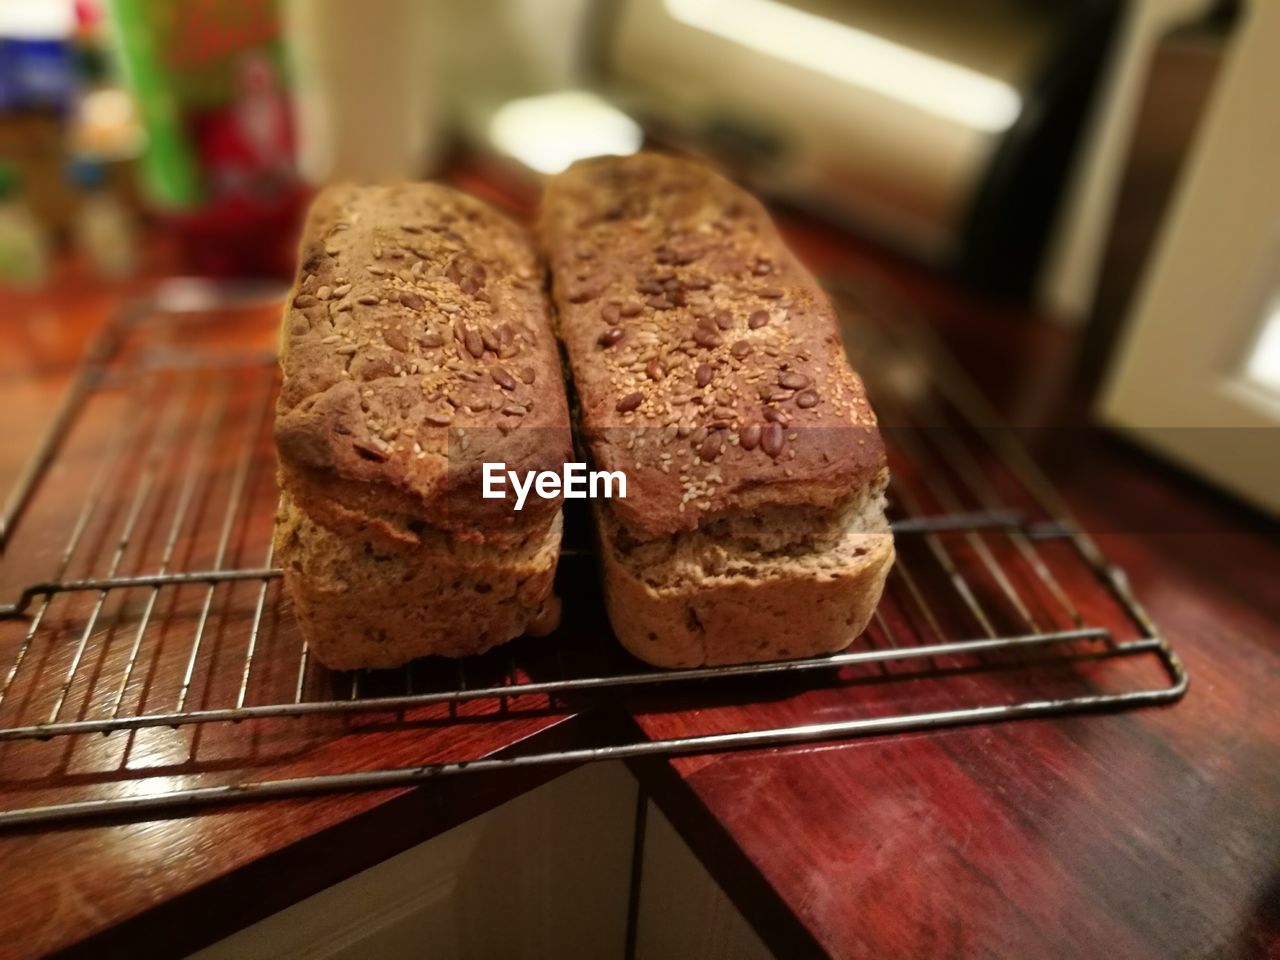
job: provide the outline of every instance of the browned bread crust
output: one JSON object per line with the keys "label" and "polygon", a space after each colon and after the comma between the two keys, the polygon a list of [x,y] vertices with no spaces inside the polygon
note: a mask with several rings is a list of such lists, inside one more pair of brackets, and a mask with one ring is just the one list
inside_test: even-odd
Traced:
{"label": "browned bread crust", "polygon": [[609,506],[632,533],[644,538],[693,529],[712,516],[770,506],[830,507],[885,481],[884,449],[860,380],[846,363],[831,302],[783,243],[761,203],[703,165],[655,154],[582,161],[552,180],[544,199],[541,232],[550,263],[561,334],[570,358],[586,441],[599,467],[627,473],[628,497]]}
{"label": "browned bread crust", "polygon": [[297,275],[286,310],[281,345],[282,382],[275,432],[283,481],[307,515],[336,531],[411,546],[421,523],[480,540],[499,540],[545,526],[560,505],[532,496],[519,513],[506,501],[481,498],[481,463],[503,461],[512,469],[558,471],[572,449],[562,374],[543,289],[543,273],[527,236],[520,228],[478,200],[435,183],[328,188],[315,200],[304,231]]}

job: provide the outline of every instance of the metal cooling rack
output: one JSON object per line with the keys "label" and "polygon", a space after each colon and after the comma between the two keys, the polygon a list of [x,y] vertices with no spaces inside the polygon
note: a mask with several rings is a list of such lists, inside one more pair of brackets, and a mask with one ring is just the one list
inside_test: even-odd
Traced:
{"label": "metal cooling rack", "polygon": [[[806,690],[838,690],[853,716],[761,729],[730,729],[674,739],[646,738],[633,723],[617,741],[594,747],[479,757],[405,768],[334,772],[305,778],[235,780],[63,802],[55,777],[52,795],[0,809],[0,827],[108,816],[138,817],[220,802],[405,785],[468,771],[777,745],[1172,702],[1188,687],[1182,664],[1091,538],[1077,528],[1044,477],[920,324],[837,289],[855,357],[884,425],[894,479],[889,497],[899,556],[872,626],[842,654],[786,662],[667,671],[645,668],[614,644],[596,603],[553,638],[521,641],[466,662],[423,660],[402,670],[335,674],[311,662],[284,606],[269,543],[276,494],[269,424],[277,373],[271,349],[278,310],[253,310],[224,290],[170,285],[124,312],[92,346],[48,434],[4,507],[0,527],[0,749],[16,741],[74,741],[89,735],[382,713],[408,724],[423,710],[447,724],[479,701],[497,710],[466,722],[508,719],[531,701],[541,711],[591,717],[657,708],[686,710],[794,694],[785,678],[803,678]],[[946,676],[1007,671],[1013,666],[1032,677],[1007,680],[1004,696],[960,704],[928,694]],[[908,695],[866,716],[857,679],[868,671],[909,677]],[[580,592],[594,565],[585,530],[570,522],[562,562]],[[1048,694],[1037,670],[1078,679],[1084,691]],[[1109,686],[1099,673],[1140,658],[1157,667],[1139,678],[1124,670]]]}

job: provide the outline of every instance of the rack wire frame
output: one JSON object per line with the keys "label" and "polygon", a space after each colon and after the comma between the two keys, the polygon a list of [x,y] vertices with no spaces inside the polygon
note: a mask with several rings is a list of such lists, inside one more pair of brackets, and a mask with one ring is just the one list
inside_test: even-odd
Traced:
{"label": "rack wire frame", "polygon": [[[122,359],[123,344],[168,316],[161,296],[134,302],[92,343],[52,424],[0,512],[0,551],[5,551],[87,404],[101,391],[126,386],[137,417],[118,417],[50,578],[24,585],[14,599],[0,603],[0,620],[26,618],[26,630],[8,664],[0,663],[0,742],[277,718],[407,711],[428,705],[495,701],[526,694],[551,698],[606,690],[665,689],[698,681],[803,674],[825,677],[838,667],[908,665],[928,670],[938,657],[1051,654],[1085,642],[1107,657],[1157,657],[1167,683],[1069,697],[1018,697],[1014,701],[662,739],[634,738],[602,746],[538,751],[387,769],[347,771],[289,779],[265,779],[147,794],[0,810],[0,828],[109,817],[142,818],[224,802],[404,786],[458,773],[780,745],[1170,703],[1181,698],[1189,685],[1184,666],[1133,595],[1125,577],[1072,520],[1053,488],[1022,448],[997,428],[995,414],[940,347],[914,325],[904,348],[929,369],[931,391],[1017,479],[1042,513],[1037,517],[1005,503],[969,448],[948,430],[895,437],[902,452],[919,462],[946,464],[947,470],[925,471],[924,489],[942,511],[927,510],[919,491],[894,483],[894,533],[899,542],[919,540],[977,629],[974,636],[956,636],[942,625],[922,579],[900,551],[894,574],[936,642],[905,642],[878,610],[873,624],[887,645],[798,660],[659,671],[636,664],[605,672],[562,670],[554,679],[533,678],[509,662],[498,681],[470,685],[460,665],[456,682],[434,690],[415,690],[413,670],[404,670],[401,692],[370,691],[362,673],[351,674],[342,695],[311,696],[307,679],[318,669],[302,643],[293,666],[292,696],[251,703],[250,681],[262,667],[258,644],[271,586],[279,577],[268,545],[258,565],[229,566],[231,543],[251,473],[260,468],[275,383],[275,359],[268,353],[206,355],[183,350]],[[177,548],[197,506],[202,469],[231,412],[232,380],[224,380],[221,398],[206,404],[194,434],[174,453],[182,413],[194,386],[141,426],[157,376],[189,381],[199,375],[247,378],[254,389],[242,418],[247,439],[234,458],[210,562],[196,569],[179,569]],[[165,709],[135,709],[126,700],[163,589],[205,587],[176,697]],[[220,586],[241,582],[258,585],[234,694],[216,706],[191,704],[192,681],[201,664],[216,591]],[[65,668],[49,680],[51,704],[41,720],[16,723],[5,720],[6,699],[33,668],[26,667],[52,602],[67,595],[93,599]],[[64,717],[70,691],[99,638],[95,633],[109,599],[130,591],[143,591],[143,604],[126,624],[133,636],[111,695],[94,716]],[[134,467],[131,496],[103,572],[79,578],[65,577],[114,473],[147,428],[146,455]],[[1124,613],[1137,636],[1122,639],[1104,625],[1089,623],[1039,550],[1048,543],[1065,544]],[[149,498],[163,484],[174,503],[158,564],[142,573],[121,573],[121,564]],[[990,546],[998,535],[1025,565],[1068,626],[1042,623]],[[989,579],[1024,629],[1003,633],[970,583],[975,568]],[[895,390],[871,390],[880,413],[909,406]],[[906,324],[880,324],[896,341],[905,336]],[[590,560],[590,551],[568,548],[565,562]],[[836,289],[837,304],[854,309],[851,291]],[[965,541],[965,557],[951,547],[952,536]]]}

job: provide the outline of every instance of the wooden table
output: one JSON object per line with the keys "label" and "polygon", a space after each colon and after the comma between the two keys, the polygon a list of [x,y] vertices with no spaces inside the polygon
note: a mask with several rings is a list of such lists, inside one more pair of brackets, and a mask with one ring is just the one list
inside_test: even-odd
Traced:
{"label": "wooden table", "polygon": [[[970,728],[841,744],[637,762],[632,769],[778,955],[1073,957],[1280,957],[1280,591],[1274,587],[1280,552],[1273,526],[1111,437],[1076,428],[1035,434],[1061,492],[1110,556],[1128,571],[1138,594],[1181,653],[1192,676],[1192,692],[1175,708]],[[553,773],[548,770],[443,781],[421,789],[259,804],[146,823],[0,836],[0,954],[175,953],[196,948],[523,792]],[[927,316],[1004,412],[1017,423],[1081,425],[1087,418],[1070,398],[1073,337],[1016,309],[985,304],[830,231],[795,221],[792,239],[818,270],[871,277]],[[85,333],[98,325],[118,296],[72,275],[52,293],[10,301],[0,333],[0,488],[7,486],[51,410]],[[417,733],[392,730],[334,741],[282,763],[283,770],[368,757],[402,765],[431,759],[439,745]],[[576,722],[521,717],[506,724],[476,749],[503,749],[527,739],[578,746],[592,733]],[[648,735],[679,735],[695,728],[692,716],[670,712],[635,717]],[[776,723],[786,704],[764,703],[739,708],[745,723]]]}

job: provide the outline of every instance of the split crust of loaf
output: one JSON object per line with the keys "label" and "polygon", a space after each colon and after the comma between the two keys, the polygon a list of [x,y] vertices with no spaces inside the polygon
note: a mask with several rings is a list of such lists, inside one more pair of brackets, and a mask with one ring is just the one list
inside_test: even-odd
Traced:
{"label": "split crust of loaf", "polygon": [[562,521],[558,514],[546,529],[500,550],[441,534],[421,549],[383,551],[370,542],[339,535],[310,520],[286,495],[281,499],[274,542],[288,592],[312,654],[330,669],[389,668],[427,654],[450,657],[477,655],[524,633],[541,634],[555,628],[559,603],[551,592],[561,539]]}
{"label": "split crust of loaf", "polygon": [[602,557],[607,608],[617,637],[632,654],[651,664],[670,668],[768,661],[818,655],[842,650],[866,627],[878,603],[894,556],[893,538],[885,519],[883,495],[877,492],[845,508],[835,520],[815,517],[822,529],[788,542],[764,528],[764,535],[730,537],[696,531],[653,542],[633,542],[607,507],[597,509],[598,540]]}

